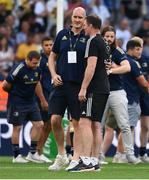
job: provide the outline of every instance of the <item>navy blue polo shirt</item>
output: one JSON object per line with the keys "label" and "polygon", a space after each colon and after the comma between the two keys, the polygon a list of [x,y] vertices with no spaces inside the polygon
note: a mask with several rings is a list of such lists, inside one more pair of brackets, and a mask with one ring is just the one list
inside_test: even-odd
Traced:
{"label": "navy blue polo shirt", "polygon": [[25,62],[22,62],[11,70],[11,71],[6,79],[7,82],[11,84],[12,84],[12,88],[10,92],[9,93],[9,98],[8,103],[13,104],[20,107],[33,105],[32,104],[36,102],[35,97],[35,88],[37,84],[40,79],[40,76],[41,72],[39,67],[38,67],[35,69],[28,68]]}
{"label": "navy blue polo shirt", "polygon": [[149,70],[149,57],[145,57],[147,56],[142,55],[140,59],[138,61],[142,69],[143,75],[145,76],[146,80],[148,80]]}
{"label": "navy blue polo shirt", "polygon": [[[85,68],[85,63],[84,58],[85,54],[86,44],[87,39],[83,30],[81,33],[76,35],[70,30],[72,29],[62,29],[58,34],[55,40],[52,51],[58,55],[56,66],[57,74],[59,74],[64,82],[73,82],[80,83],[82,82]],[[71,37],[72,46],[74,46],[76,44],[75,48],[72,50],[77,52],[77,62],[75,63],[68,63],[68,51],[70,51],[70,39]]]}
{"label": "navy blue polo shirt", "polygon": [[[120,90],[124,88],[123,86],[122,75],[116,74],[110,74],[109,77],[110,87],[110,91]],[[116,63],[117,65],[121,65],[120,64],[122,61],[127,59],[126,55],[122,49],[118,47],[114,49],[113,49],[111,53],[112,57],[112,62]]]}
{"label": "navy blue polo shirt", "polygon": [[127,94],[128,102],[128,104],[132,104],[134,102],[139,103],[140,96],[141,92],[141,89],[136,79],[138,77],[141,75],[142,75],[141,67],[139,63],[132,57],[128,55],[127,56],[127,60],[129,61],[131,68],[131,72],[127,73],[123,75],[124,87]]}
{"label": "navy blue polo shirt", "polygon": [[42,86],[43,92],[46,98],[47,100],[48,98],[48,97],[51,91],[51,86],[52,88],[51,83],[51,76],[48,66],[48,57],[45,53],[41,53],[40,70],[41,68],[41,79],[40,81]]}

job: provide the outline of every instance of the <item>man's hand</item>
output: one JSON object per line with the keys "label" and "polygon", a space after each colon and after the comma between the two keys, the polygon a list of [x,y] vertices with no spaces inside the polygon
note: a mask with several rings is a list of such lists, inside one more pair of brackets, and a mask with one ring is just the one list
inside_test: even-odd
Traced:
{"label": "man's hand", "polygon": [[83,102],[82,101],[84,102],[85,101],[87,100],[86,95],[86,89],[85,88],[81,88],[81,89],[78,96],[79,101]]}
{"label": "man's hand", "polygon": [[57,73],[53,78],[53,80],[52,78],[54,86],[59,86],[63,84],[61,77],[61,75],[60,77]]}
{"label": "man's hand", "polygon": [[110,62],[106,62],[105,65],[106,70],[107,70],[111,69],[112,65],[112,63]]}
{"label": "man's hand", "polygon": [[46,100],[41,102],[41,106],[44,111],[48,111],[48,104]]}

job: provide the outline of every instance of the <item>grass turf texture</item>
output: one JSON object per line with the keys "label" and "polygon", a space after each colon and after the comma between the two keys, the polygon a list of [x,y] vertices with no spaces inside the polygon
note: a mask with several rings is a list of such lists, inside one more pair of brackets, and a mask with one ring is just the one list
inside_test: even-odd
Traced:
{"label": "grass turf texture", "polygon": [[112,158],[107,158],[108,164],[102,166],[101,171],[95,172],[95,171],[90,172],[74,173],[66,172],[65,170],[57,171],[49,171],[48,168],[49,164],[42,164],[30,163],[32,162],[25,164],[13,164],[12,161],[12,157],[0,157],[0,179],[149,179],[149,164],[144,164],[142,163],[137,165],[125,164],[115,164],[111,163]]}

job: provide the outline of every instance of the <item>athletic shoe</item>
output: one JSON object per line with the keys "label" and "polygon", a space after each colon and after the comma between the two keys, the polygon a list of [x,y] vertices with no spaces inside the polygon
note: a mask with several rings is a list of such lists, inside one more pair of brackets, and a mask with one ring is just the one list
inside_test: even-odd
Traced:
{"label": "athletic shoe", "polygon": [[107,160],[106,162],[105,160],[105,156],[102,152],[99,157],[99,164],[103,165],[104,164],[108,164]]}
{"label": "athletic shoe", "polygon": [[69,161],[70,163],[72,159],[72,155],[71,154],[67,154],[67,157]]}
{"label": "athletic shoe", "polygon": [[93,166],[95,171],[100,171],[101,169],[100,168],[99,159],[94,157],[91,157],[91,162]]}
{"label": "athletic shoe", "polygon": [[46,163],[51,163],[53,162],[49,159],[43,154],[40,154],[42,155],[38,155],[40,156],[40,160],[44,161]]}
{"label": "athletic shoe", "polygon": [[26,158],[26,160],[37,163],[44,163],[44,162],[40,157],[40,156],[37,152],[34,154],[33,154],[30,152],[29,152]]}
{"label": "athletic shoe", "polygon": [[121,158],[121,153],[117,152],[114,156],[112,162],[113,163],[118,163],[119,161],[120,156]]}
{"label": "athletic shoe", "polygon": [[138,157],[137,159],[133,154],[126,154],[126,157],[128,161],[128,163],[137,164],[141,163],[141,161]]}
{"label": "athletic shoe", "polygon": [[128,161],[126,157],[126,154],[124,153],[122,153],[118,159],[118,163],[128,163]]}
{"label": "athletic shoe", "polygon": [[68,171],[72,171],[70,170],[74,168],[80,163],[78,161],[72,160],[69,165],[65,170]]}
{"label": "athletic shoe", "polygon": [[84,164],[82,160],[80,158],[80,160],[78,164],[79,165],[77,165],[74,167],[68,170],[70,172],[83,172],[94,171],[95,169],[91,163],[88,165]]}
{"label": "athletic shoe", "polygon": [[64,166],[69,164],[69,161],[66,154],[64,155],[57,155],[57,156],[53,165],[49,166],[48,170],[52,170],[57,171],[63,168]]}
{"label": "athletic shoe", "polygon": [[122,153],[124,154],[121,153],[117,153],[114,157],[112,162],[115,163],[128,163],[128,161],[126,157],[126,154]]}
{"label": "athletic shoe", "polygon": [[144,153],[144,156],[140,156],[140,160],[144,163],[149,163],[149,158],[146,153],[145,155]]}
{"label": "athletic shoe", "polygon": [[101,170],[99,162],[98,164],[93,165],[95,171],[100,171]]}
{"label": "athletic shoe", "polygon": [[14,156],[12,162],[15,163],[28,163],[28,161],[23,158],[22,155],[19,154],[16,158]]}

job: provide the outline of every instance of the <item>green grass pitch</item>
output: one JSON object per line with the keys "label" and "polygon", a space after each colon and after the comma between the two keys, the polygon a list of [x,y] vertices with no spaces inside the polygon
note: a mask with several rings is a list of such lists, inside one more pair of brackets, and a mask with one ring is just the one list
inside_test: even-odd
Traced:
{"label": "green grass pitch", "polygon": [[25,164],[13,164],[12,161],[12,157],[0,157],[0,179],[149,179],[149,164],[144,164],[142,163],[137,165],[125,164],[114,164],[111,162],[111,158],[107,158],[107,159],[109,163],[108,164],[101,167],[101,171],[95,172],[83,172],[73,173],[67,172],[64,170],[58,171],[52,172],[54,171],[49,171],[48,168],[49,164],[42,164],[30,163],[32,162]]}

